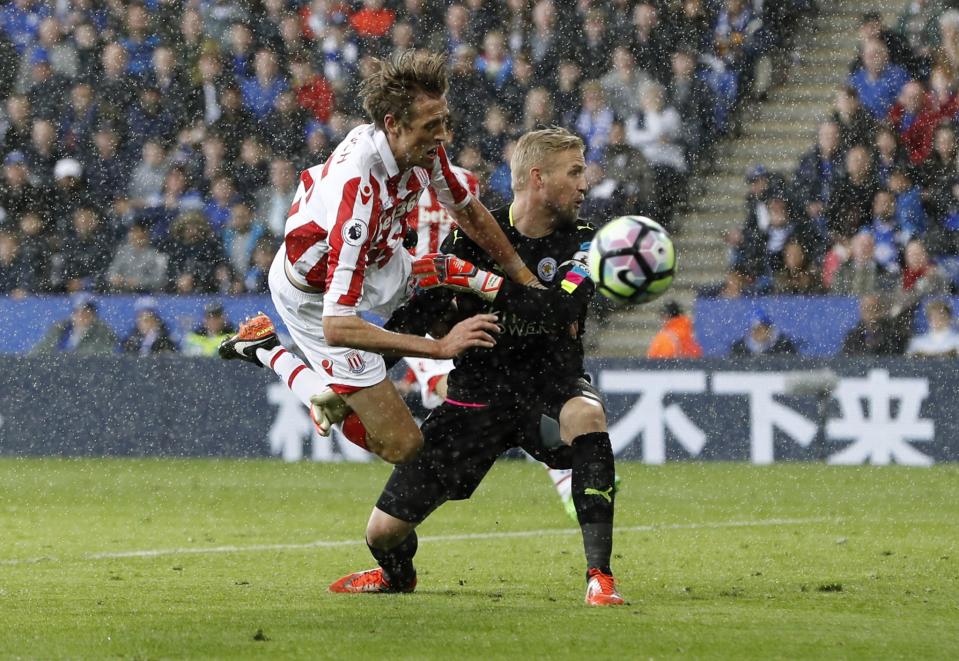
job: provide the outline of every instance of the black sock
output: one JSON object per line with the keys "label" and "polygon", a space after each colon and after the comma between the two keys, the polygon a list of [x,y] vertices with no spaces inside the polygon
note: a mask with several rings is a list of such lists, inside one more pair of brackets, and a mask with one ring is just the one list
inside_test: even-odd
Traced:
{"label": "black sock", "polygon": [[592,432],[576,437],[572,443],[572,496],[583,536],[584,547],[588,568],[596,568],[605,573],[611,573],[610,564],[613,525],[615,465],[610,440],[607,432]]}
{"label": "black sock", "polygon": [[384,571],[385,578],[389,583],[391,588],[400,589],[408,587],[416,577],[416,572],[412,561],[418,547],[418,539],[415,529],[399,544],[387,550],[379,549],[367,544],[370,552]]}

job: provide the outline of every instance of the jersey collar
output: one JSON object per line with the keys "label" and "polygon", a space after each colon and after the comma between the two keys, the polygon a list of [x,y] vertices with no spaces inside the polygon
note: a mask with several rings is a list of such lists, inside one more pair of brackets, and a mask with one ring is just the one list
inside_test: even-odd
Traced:
{"label": "jersey collar", "polygon": [[384,131],[374,128],[373,141],[375,147],[387,171],[388,177],[392,178],[399,174],[399,169],[391,149]]}

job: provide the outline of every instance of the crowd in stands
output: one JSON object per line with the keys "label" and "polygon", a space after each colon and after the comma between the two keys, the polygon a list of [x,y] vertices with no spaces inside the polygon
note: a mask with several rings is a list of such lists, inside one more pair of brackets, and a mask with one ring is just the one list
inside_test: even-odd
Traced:
{"label": "crowd in stands", "polygon": [[441,2],[437,0],[137,0],[133,2],[8,0],[0,6],[0,295],[71,292],[261,293],[301,170],[321,162],[352,127],[366,121],[355,90],[373,58],[412,48],[427,48],[448,54],[455,139],[450,151],[459,164],[474,171],[485,185],[483,197],[491,208],[509,199],[509,156],[518,133],[537,126],[560,123],[586,138],[591,190],[586,212],[600,220],[616,213],[643,212],[668,222],[676,205],[683,202],[689,170],[733,124],[743,99],[763,94],[770,84],[768,60],[787,51],[798,21],[815,9],[814,0],[527,0]]}
{"label": "crowd in stands", "polygon": [[956,293],[959,282],[959,170],[957,158],[957,124],[959,120],[959,3],[954,0],[908,0],[894,25],[886,25],[879,13],[865,12],[860,20],[858,53],[836,90],[834,107],[829,117],[819,125],[815,144],[802,156],[794,173],[770,172],[760,164],[749,169],[746,215],[741,229],[728,234],[730,267],[724,282],[702,293],[733,298],[748,295],[837,294],[861,297],[861,323],[858,338],[849,338],[844,353],[855,353],[855,347],[868,348],[867,353],[902,353],[907,351],[912,319],[924,298]]}

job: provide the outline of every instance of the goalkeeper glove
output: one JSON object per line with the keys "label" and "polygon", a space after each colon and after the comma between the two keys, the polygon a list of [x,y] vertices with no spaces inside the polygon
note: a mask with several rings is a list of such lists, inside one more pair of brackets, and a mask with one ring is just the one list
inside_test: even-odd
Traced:
{"label": "goalkeeper glove", "polygon": [[442,286],[461,291],[472,292],[490,303],[494,300],[504,282],[502,277],[480,269],[471,263],[455,256],[438,253],[430,253],[413,261],[412,274],[419,286],[425,289]]}

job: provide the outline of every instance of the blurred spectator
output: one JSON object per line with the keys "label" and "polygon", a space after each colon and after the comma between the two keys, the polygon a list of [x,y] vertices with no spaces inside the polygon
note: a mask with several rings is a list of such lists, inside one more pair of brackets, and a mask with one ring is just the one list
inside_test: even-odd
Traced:
{"label": "blurred spectator", "polygon": [[161,292],[167,284],[167,275],[168,257],[152,246],[148,228],[137,221],[128,228],[126,240],[118,248],[110,264],[107,274],[108,285],[114,292]]}
{"label": "blurred spectator", "polygon": [[350,16],[350,26],[357,38],[361,50],[378,55],[385,55],[384,49],[385,39],[396,20],[396,12],[389,8],[384,6],[383,0],[363,0],[363,7]]}
{"label": "blurred spectator", "polygon": [[895,289],[898,284],[898,268],[890,271],[880,266],[875,257],[875,238],[871,232],[861,231],[852,237],[850,244],[850,258],[840,266],[833,277],[831,291],[836,294],[861,296]]}
{"label": "blurred spectator", "polygon": [[62,352],[80,355],[109,355],[117,350],[118,338],[112,329],[98,316],[96,302],[90,294],[82,293],[74,296],[72,302],[72,311],[69,318],[55,323],[32,349],[30,355],[49,355]]}
{"label": "blurred spectator", "polygon": [[940,16],[939,23],[941,36],[940,51],[940,56],[943,64],[953,71],[959,70],[959,10],[953,9],[949,9]]}
{"label": "blurred spectator", "polygon": [[941,38],[939,30],[939,20],[945,8],[943,0],[907,0],[903,6],[898,18],[895,31],[904,38],[909,48],[922,57],[928,58],[932,57],[932,50],[939,46]]}
{"label": "blurred spectator", "polygon": [[42,208],[44,201],[43,191],[31,184],[25,158],[22,152],[14,151],[6,155],[3,162],[3,180],[0,186],[0,207],[4,212],[4,218],[0,219],[0,229],[7,227],[14,228],[22,215],[28,211]]}
{"label": "blurred spectator", "polygon": [[694,163],[708,161],[711,146],[715,138],[714,109],[716,102],[710,89],[705,83],[695,76],[696,56],[694,52],[682,50],[673,52],[671,59],[672,67],[672,78],[667,88],[666,105],[676,108],[682,121],[681,143],[684,149],[687,162]]}
{"label": "blurred spectator", "polygon": [[292,163],[288,160],[276,158],[270,162],[270,178],[269,183],[257,192],[254,199],[257,219],[275,236],[283,236],[285,225],[298,184],[297,176]]}
{"label": "blurred spectator", "polygon": [[22,215],[19,222],[19,252],[32,270],[33,293],[47,293],[53,289],[51,267],[55,246],[50,245],[54,242],[43,231],[43,224],[39,213],[31,211]]}
{"label": "blurred spectator", "polygon": [[0,99],[4,99],[8,98],[13,90],[17,71],[18,54],[13,44],[2,30],[0,30]]}
{"label": "blurred spectator", "polygon": [[823,213],[834,191],[835,184],[842,174],[842,155],[839,149],[840,143],[840,128],[836,122],[826,121],[819,125],[816,145],[808,152],[801,157],[793,178],[796,198],[805,208],[808,216],[817,216]]}
{"label": "blurred spectator", "polygon": [[959,256],[959,176],[952,174],[946,178],[942,178],[930,192],[931,201],[935,209],[936,222],[931,222],[926,239],[930,250],[935,254],[941,256]]}
{"label": "blurred spectator", "polygon": [[49,53],[44,48],[36,47],[32,51],[29,57],[31,68],[30,82],[27,95],[34,118],[51,119],[56,119],[61,113],[63,102],[70,86],[68,77],[54,71],[51,65]]}
{"label": "blurred spectator", "polygon": [[231,209],[231,216],[230,221],[223,234],[223,244],[225,254],[235,273],[241,276],[246,273],[250,266],[254,248],[257,242],[267,231],[266,227],[260,222],[254,222],[253,208],[244,203],[236,203]]}
{"label": "blurred spectator", "polygon": [[[534,88],[533,69],[527,54],[520,53],[513,56],[513,64],[510,77],[505,83],[498,95],[500,102],[508,113],[512,124],[516,125],[522,122],[525,103],[530,90]],[[451,89],[450,97],[454,96]]]}
{"label": "blurred spectator", "polygon": [[928,189],[928,198],[930,198],[930,207],[938,213],[942,212],[943,207],[939,205],[936,196],[941,193],[943,188],[949,186],[952,178],[959,170],[957,163],[957,152],[956,129],[951,123],[943,123],[936,127],[933,138],[933,148],[929,158],[916,173],[915,181],[918,187]]}
{"label": "blurred spectator", "polygon": [[866,147],[857,144],[846,153],[844,171],[840,173],[833,187],[826,210],[826,215],[830,232],[836,237],[849,237],[869,222],[873,197],[880,187],[872,168],[870,156]]}
{"label": "blurred spectator", "polygon": [[817,268],[808,257],[800,242],[796,240],[789,240],[785,245],[782,251],[782,267],[773,273],[772,295],[818,295],[824,293],[822,282]]}
{"label": "blurred spectator", "polygon": [[61,235],[69,230],[75,211],[81,208],[94,208],[94,201],[82,180],[83,169],[80,163],[72,158],[66,158],[57,161],[53,173],[54,185],[48,200],[48,205],[45,210],[49,219],[47,226]]}
{"label": "blurred spectator", "polygon": [[630,47],[633,53],[638,66],[662,84],[669,81],[669,54],[673,51],[667,30],[660,21],[659,14],[655,4],[651,2],[640,2],[635,5],[632,15],[632,27]]}
{"label": "blurred spectator", "polygon": [[683,50],[687,49],[692,52],[710,52],[712,48],[713,37],[714,9],[715,3],[702,0],[682,0],[681,11],[673,18],[673,30],[676,45]]}
{"label": "blurred spectator", "polygon": [[941,105],[937,107],[930,103],[923,85],[918,80],[911,80],[904,85],[889,114],[889,120],[898,133],[907,152],[911,164],[916,165],[925,161],[932,149],[933,133],[938,123],[944,119],[950,119],[959,109],[959,100],[955,95],[945,99],[940,99]]}
{"label": "blurred spectator", "polygon": [[881,186],[887,186],[891,174],[894,169],[908,166],[908,157],[895,130],[888,125],[882,124],[876,131],[874,139],[874,154],[876,175],[878,182]]}
{"label": "blurred spectator", "polygon": [[923,202],[921,188],[913,184],[909,171],[905,168],[897,168],[892,171],[889,178],[889,190],[894,196],[894,222],[906,237],[924,235],[927,228],[927,220]]}
{"label": "blurred spectator", "polygon": [[757,96],[762,97],[770,85],[770,80],[757,80],[756,64],[770,47],[770,36],[763,26],[762,16],[756,13],[752,5],[744,0],[724,0],[717,14],[714,30],[714,47],[716,52],[737,76],[737,98],[741,99],[755,87]]}
{"label": "blurred spectator", "polygon": [[134,327],[123,341],[121,347],[122,352],[144,356],[165,352],[175,352],[177,348],[169,333],[168,329],[159,314],[157,301],[151,297],[141,297],[135,302],[134,307],[136,315]]}
{"label": "blurred spectator", "polygon": [[651,82],[644,86],[641,98],[642,113],[631,117],[627,125],[627,141],[641,151],[653,169],[656,183],[655,196],[657,218],[668,230],[672,220],[674,207],[684,200],[687,166],[682,148],[678,141],[681,136],[681,119],[675,108],[665,106],[664,88],[657,83]]}
{"label": "blurred spectator", "polygon": [[220,242],[215,238],[207,221],[201,213],[196,211],[186,211],[178,216],[172,225],[171,238],[167,250],[169,258],[169,274],[173,289],[177,293],[212,293],[220,290],[221,281],[226,280],[229,286],[229,272]]}
{"label": "blurred spectator", "polygon": [[329,122],[330,116],[335,106],[335,92],[330,83],[320,74],[315,72],[309,59],[305,57],[299,57],[290,62],[292,88],[299,106],[308,112],[316,120],[324,124]]}
{"label": "blurred spectator", "polygon": [[874,118],[881,120],[885,118],[902,88],[910,78],[909,74],[900,66],[890,63],[886,46],[877,39],[868,39],[863,46],[862,64],[849,77],[849,83],[856,91],[863,106]]}
{"label": "blurred spectator", "polygon": [[663,306],[661,312],[663,324],[660,330],[654,335],[645,357],[653,359],[684,358],[700,358],[703,354],[702,349],[695,337],[692,318],[685,313],[681,305],[674,301],[667,301]]}
{"label": "blurred spectator", "polygon": [[93,97],[93,89],[89,84],[80,82],[74,85],[70,90],[69,101],[59,122],[59,141],[66,153],[78,158],[83,154],[89,153],[93,148],[93,135],[98,117],[98,109]]}
{"label": "blurred spectator", "polygon": [[288,89],[288,83],[280,76],[276,54],[266,49],[261,49],[256,52],[254,60],[254,75],[247,77],[238,76],[245,107],[259,120],[263,120],[274,107],[280,94]]}
{"label": "blurred spectator", "polygon": [[883,21],[882,15],[877,11],[867,11],[862,14],[858,35],[860,43],[857,59],[853,62],[850,68],[854,70],[862,65],[865,55],[866,44],[872,39],[884,45],[890,62],[903,68],[913,77],[925,78],[928,74],[929,61],[928,52],[924,54],[912,49],[909,43],[901,32],[887,28]]}
{"label": "blurred spectator", "polygon": [[560,63],[555,83],[548,87],[550,98],[559,124],[567,128],[572,128],[581,106],[582,96],[580,88],[581,82],[581,71],[579,67],[574,61],[564,59]]}
{"label": "blurred spectator", "polygon": [[163,186],[169,164],[160,141],[155,139],[149,139],[144,142],[141,150],[142,154],[141,159],[134,167],[127,190],[127,196],[135,207],[152,207],[157,206],[161,203]]}
{"label": "blurred spectator", "polygon": [[16,234],[6,231],[0,231],[0,295],[7,296],[17,299],[26,297],[30,292],[35,291],[34,274],[30,265],[20,251],[20,243]]}
{"label": "blurred spectator", "polygon": [[602,77],[601,82],[606,97],[617,118],[622,121],[637,113],[641,110],[640,103],[641,93],[644,85],[651,80],[650,76],[636,66],[634,56],[626,46],[617,46],[612,53],[612,68]]}
{"label": "blurred spectator", "polygon": [[536,87],[529,91],[525,104],[522,128],[524,132],[533,130],[554,124],[555,116],[551,99],[548,90],[542,87]]}
{"label": "blurred spectator", "polygon": [[959,334],[953,326],[952,308],[946,300],[936,299],[927,303],[925,307],[926,319],[928,323],[928,329],[926,333],[921,335],[914,335],[909,342],[906,353],[913,356],[932,357],[940,357],[944,356],[955,357],[959,356]]}
{"label": "blurred spectator", "polygon": [[128,187],[129,168],[119,151],[120,139],[115,129],[110,125],[104,124],[97,129],[93,137],[95,150],[83,164],[86,172],[88,189],[98,204],[100,212],[107,210],[114,200],[125,195]]}
{"label": "blurred spectator", "polygon": [[924,297],[943,295],[949,292],[950,286],[949,281],[944,271],[931,261],[925,246],[921,240],[913,239],[905,246],[901,281],[899,289],[896,294],[892,311],[894,315],[913,312]]}
{"label": "blurred spectator", "polygon": [[843,85],[838,89],[831,118],[838,128],[838,145],[839,151],[836,156],[843,154],[854,145],[861,144],[872,144],[878,125],[877,119],[862,107],[856,90],[848,85]]}
{"label": "blurred spectator", "polygon": [[605,12],[601,8],[594,6],[586,12],[583,18],[581,38],[574,42],[574,57],[582,72],[585,79],[590,80],[599,78],[609,70],[611,61],[610,54],[610,41],[607,26],[608,19]]}
{"label": "blurred spectator", "polygon": [[582,105],[575,124],[576,131],[584,140],[586,147],[585,156],[587,163],[594,162],[599,162],[603,159],[614,117],[613,112],[607,103],[604,95],[602,86],[599,81],[591,80],[582,85]]}
{"label": "blurred spectator", "polygon": [[877,294],[866,294],[861,297],[859,303],[860,318],[857,324],[845,335],[839,353],[846,356],[879,355],[899,355],[903,353],[901,324],[888,315],[888,303]]}
{"label": "blurred spectator", "polygon": [[276,247],[270,237],[262,236],[257,242],[254,248],[250,266],[243,277],[242,290],[247,293],[269,293],[268,279],[270,270],[276,251]]}
{"label": "blurred spectator", "polygon": [[129,138],[126,148],[135,153],[139,152],[145,140],[156,140],[166,147],[171,144],[177,128],[177,121],[170,109],[170,102],[162,103],[160,91],[157,87],[150,85],[142,85],[137,99],[130,108],[126,121]]}
{"label": "blurred spectator", "polygon": [[205,307],[202,322],[184,336],[181,348],[185,355],[193,356],[216,357],[219,344],[225,339],[233,335],[236,331],[235,327],[228,321],[222,303],[210,303]]}
{"label": "blurred spectator", "polygon": [[16,151],[22,152],[29,146],[32,127],[32,121],[29,102],[24,95],[15,94],[6,99],[5,108],[5,121],[0,126],[3,130],[3,149],[5,154]]}
{"label": "blurred spectator", "polygon": [[62,264],[60,277],[67,292],[77,292],[85,290],[98,290],[104,285],[103,276],[112,261],[114,242],[110,232],[104,226],[99,216],[92,208],[84,207],[76,210],[72,215],[72,228],[64,237],[60,257]]}
{"label": "blurred spectator", "polygon": [[57,143],[57,131],[53,122],[45,119],[34,119],[32,126],[30,143],[23,153],[28,167],[32,175],[40,182],[49,182],[53,177],[54,166],[63,155]]}
{"label": "blurred spectator", "polygon": [[484,35],[482,52],[476,59],[476,70],[485,78],[487,87],[498,93],[502,90],[512,75],[513,60],[507,48],[504,34],[495,30]]}
{"label": "blurred spectator", "polygon": [[229,222],[232,206],[241,200],[231,179],[227,176],[217,176],[213,181],[210,187],[210,193],[204,207],[204,213],[206,220],[213,235],[219,237]]}
{"label": "blurred spectator", "polygon": [[556,9],[552,0],[538,0],[533,7],[532,14],[532,22],[533,28],[529,36],[529,47],[530,57],[534,70],[534,75],[538,85],[550,86],[553,72],[557,70],[562,51],[561,37],[556,28]]}
{"label": "blurred spectator", "polygon": [[627,143],[625,128],[622,122],[616,121],[611,125],[605,156],[607,174],[616,181],[617,187],[622,193],[624,206],[631,213],[642,213],[646,215],[655,215],[655,209],[649,205],[655,185],[653,172],[642,153]]}
{"label": "blurred spectator", "polygon": [[729,353],[734,357],[751,357],[771,355],[793,355],[799,353],[793,341],[779,330],[765,311],[758,308],[753,314],[750,323],[750,329],[744,337],[734,342]]}
{"label": "blurred spectator", "polygon": [[136,99],[137,86],[135,80],[129,75],[128,66],[128,53],[120,43],[109,43],[104,46],[101,56],[101,70],[96,77],[88,82],[95,87],[102,117],[108,121],[118,123],[125,121],[128,113]]}
{"label": "blurred spectator", "polygon": [[167,46],[161,46],[154,49],[152,57],[151,71],[147,78],[158,91],[165,107],[170,111],[174,119],[176,131],[195,119],[200,112],[200,107],[195,105],[195,94],[184,70],[179,67],[176,56],[171,48]]}
{"label": "blurred spectator", "polygon": [[234,180],[238,191],[245,196],[251,196],[269,182],[269,169],[267,159],[267,151],[264,146],[255,135],[251,135],[242,140],[238,161],[233,165],[234,171]]}
{"label": "blurred spectator", "polygon": [[875,248],[874,258],[881,268],[890,272],[898,272],[902,251],[908,238],[896,224],[894,215],[895,207],[894,197],[890,191],[884,189],[877,192],[873,199],[872,223],[865,229],[873,235]]}
{"label": "blurred spectator", "polygon": [[127,5],[125,15],[125,35],[119,40],[128,54],[128,72],[132,75],[141,79],[145,77],[151,69],[153,52],[159,42],[156,36],[149,31],[149,15],[143,4],[135,1]]}

